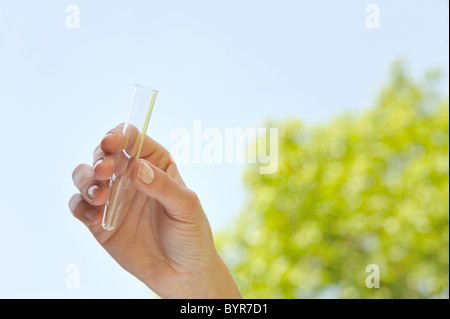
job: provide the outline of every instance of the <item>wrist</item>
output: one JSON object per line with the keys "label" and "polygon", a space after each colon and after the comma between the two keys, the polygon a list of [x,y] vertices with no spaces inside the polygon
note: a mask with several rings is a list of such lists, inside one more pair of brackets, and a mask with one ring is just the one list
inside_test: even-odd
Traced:
{"label": "wrist", "polygon": [[238,288],[233,278],[231,273],[226,265],[218,253],[216,251],[212,265],[210,276],[207,293],[207,298],[214,299],[241,299],[242,297]]}
{"label": "wrist", "polygon": [[198,271],[190,275],[190,279],[179,287],[171,294],[161,297],[165,298],[186,299],[240,299],[242,298],[238,288],[229,270],[217,252],[215,251],[212,255],[209,263],[200,271]]}

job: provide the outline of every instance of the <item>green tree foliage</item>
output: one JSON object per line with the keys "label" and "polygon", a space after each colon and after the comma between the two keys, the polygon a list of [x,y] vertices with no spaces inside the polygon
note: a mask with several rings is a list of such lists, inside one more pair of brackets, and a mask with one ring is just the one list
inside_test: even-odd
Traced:
{"label": "green tree foliage", "polygon": [[[218,236],[218,246],[246,298],[420,298],[448,296],[449,276],[449,106],[448,97],[444,98],[435,93],[436,76],[431,73],[419,82],[407,77],[401,62],[393,65],[389,83],[380,93],[374,107],[359,115],[346,114],[321,127],[307,127],[298,120],[270,123],[268,127],[279,127],[279,168],[276,174],[260,175],[257,166],[250,166],[246,172],[245,179],[249,192],[247,204],[230,228]],[[370,264],[377,264],[380,270],[380,288],[367,289],[365,282],[368,274],[365,267]]]}

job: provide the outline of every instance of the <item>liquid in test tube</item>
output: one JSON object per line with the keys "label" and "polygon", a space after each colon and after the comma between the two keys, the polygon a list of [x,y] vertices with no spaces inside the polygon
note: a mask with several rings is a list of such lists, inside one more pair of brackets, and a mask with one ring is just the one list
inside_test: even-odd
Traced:
{"label": "liquid in test tube", "polygon": [[127,119],[123,128],[122,145],[121,150],[116,155],[114,172],[109,182],[110,198],[106,203],[103,218],[102,225],[105,230],[114,230],[117,225],[126,197],[131,185],[131,178],[129,170],[130,164],[134,158],[139,158],[150,118],[158,91],[141,85],[135,85],[132,101],[129,109]]}

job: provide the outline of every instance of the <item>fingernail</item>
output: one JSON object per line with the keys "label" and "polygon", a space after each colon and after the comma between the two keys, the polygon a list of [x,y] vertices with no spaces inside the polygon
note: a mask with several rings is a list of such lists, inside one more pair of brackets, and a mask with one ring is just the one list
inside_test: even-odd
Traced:
{"label": "fingernail", "polygon": [[154,176],[154,173],[150,166],[145,163],[146,162],[141,161],[139,167],[138,172],[138,176],[141,181],[146,184],[150,184],[153,180]]}
{"label": "fingernail", "polygon": [[87,209],[89,210],[85,211],[84,215],[87,220],[92,221],[96,218],[97,214],[97,211],[91,209]]}
{"label": "fingernail", "polygon": [[100,186],[96,184],[90,186],[87,191],[87,194],[90,199],[94,199],[96,195],[100,192],[101,188],[101,186]]}

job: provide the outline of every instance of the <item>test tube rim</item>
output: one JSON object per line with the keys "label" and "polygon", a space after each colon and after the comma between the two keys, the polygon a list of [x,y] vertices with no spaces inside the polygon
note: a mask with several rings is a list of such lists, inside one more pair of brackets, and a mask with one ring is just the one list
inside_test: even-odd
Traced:
{"label": "test tube rim", "polygon": [[150,87],[140,84],[134,84],[134,87],[137,88],[147,90],[152,92],[159,93],[159,91]]}

